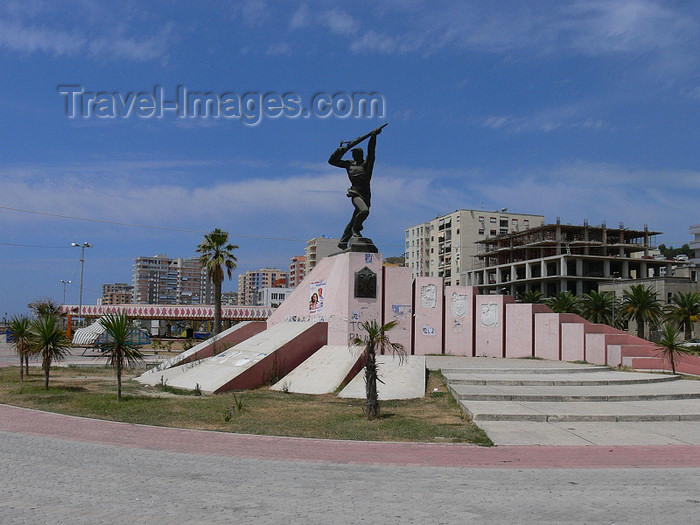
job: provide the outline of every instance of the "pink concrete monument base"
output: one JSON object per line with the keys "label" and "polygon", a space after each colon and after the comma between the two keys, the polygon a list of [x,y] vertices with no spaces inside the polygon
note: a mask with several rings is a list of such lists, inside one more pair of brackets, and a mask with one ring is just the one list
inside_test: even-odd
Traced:
{"label": "pink concrete monument base", "polygon": [[[284,322],[328,322],[328,345],[346,345],[355,337],[363,335],[362,323],[373,319],[380,323],[382,318],[381,303],[381,294],[383,286],[382,258],[380,254],[349,252],[323,258],[268,320],[268,327]],[[361,297],[363,291],[355,289],[356,273],[374,273],[376,287],[374,297]]]}

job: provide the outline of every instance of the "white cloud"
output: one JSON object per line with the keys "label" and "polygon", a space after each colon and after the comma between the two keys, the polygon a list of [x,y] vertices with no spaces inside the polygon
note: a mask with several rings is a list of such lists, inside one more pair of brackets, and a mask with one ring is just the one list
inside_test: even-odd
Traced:
{"label": "white cloud", "polygon": [[289,44],[285,42],[279,42],[271,45],[267,49],[266,54],[270,56],[287,56],[292,54],[292,50]]}
{"label": "white cloud", "polygon": [[484,118],[481,123],[482,127],[497,130],[502,130],[512,133],[517,133],[533,131],[541,131],[548,132],[557,130],[581,128],[586,129],[601,129],[609,127],[603,119],[593,117],[588,114],[592,111],[596,111],[586,103],[575,103],[567,105],[549,108],[528,116],[500,115],[491,115]]}
{"label": "white cloud", "polygon": [[43,52],[55,55],[74,55],[82,51],[87,42],[86,38],[75,31],[70,32],[34,26],[25,26],[17,23],[13,23],[0,19],[0,48],[26,53]]}
{"label": "white cloud", "polygon": [[[115,24],[110,12],[103,11],[99,17],[84,12],[83,22],[80,26],[61,24],[62,19],[66,13],[55,5],[38,2],[30,2],[25,8],[6,6],[0,10],[0,49],[29,54],[44,53],[60,56],[70,56],[85,55],[97,59],[148,61],[166,59],[176,35],[175,26],[170,22],[159,24],[154,23],[146,25],[149,29],[141,31],[129,26],[122,21]],[[90,12],[98,8],[91,4],[85,4],[85,10]],[[156,27],[156,31],[151,31],[151,27]]]}

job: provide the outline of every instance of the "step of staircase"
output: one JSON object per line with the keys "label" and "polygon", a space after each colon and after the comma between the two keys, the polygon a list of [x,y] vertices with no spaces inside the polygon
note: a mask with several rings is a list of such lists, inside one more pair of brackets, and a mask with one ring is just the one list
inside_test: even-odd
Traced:
{"label": "step of staircase", "polygon": [[628,401],[691,399],[700,399],[700,381],[692,382],[673,381],[657,383],[609,385],[604,390],[597,386],[552,386],[545,389],[535,386],[468,385],[460,384],[450,384],[449,388],[454,397],[459,401],[539,401],[562,402],[584,401],[593,402]]}
{"label": "step of staircase", "polygon": [[472,373],[468,372],[450,373],[443,374],[450,385],[505,385],[528,386],[591,386],[656,383],[674,381],[678,380],[678,376],[648,373],[633,373],[608,370],[609,371],[599,371],[583,374],[575,373],[541,374],[521,374],[517,371],[508,371],[504,373],[483,374],[479,371]]}
{"label": "step of staircase", "polygon": [[679,421],[700,421],[700,403],[693,399],[685,400],[622,401],[602,403],[580,402],[519,402],[497,401],[461,401],[460,404],[464,412],[478,424],[479,421],[524,421],[547,422],[588,422],[592,421],[607,422]]}

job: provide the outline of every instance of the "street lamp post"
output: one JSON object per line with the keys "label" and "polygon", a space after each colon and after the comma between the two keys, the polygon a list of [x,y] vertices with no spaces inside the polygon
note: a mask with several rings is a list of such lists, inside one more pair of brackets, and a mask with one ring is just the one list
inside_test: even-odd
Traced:
{"label": "street lamp post", "polygon": [[63,303],[61,304],[65,305],[66,303],[66,288],[67,284],[69,284],[73,282],[69,280],[68,281],[61,279],[60,282],[63,283]]}
{"label": "street lamp post", "polygon": [[90,248],[92,247],[86,240],[83,244],[71,243],[71,247],[77,247],[81,248],[81,266],[80,287],[79,304],[79,308],[78,315],[82,322],[82,303],[83,281],[84,259],[84,252],[85,248]]}

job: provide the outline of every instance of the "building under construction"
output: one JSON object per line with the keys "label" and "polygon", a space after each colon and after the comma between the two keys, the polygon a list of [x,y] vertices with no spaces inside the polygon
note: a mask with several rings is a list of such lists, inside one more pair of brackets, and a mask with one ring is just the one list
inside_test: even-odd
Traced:
{"label": "building under construction", "polygon": [[616,279],[642,279],[671,274],[671,266],[675,261],[654,258],[650,254],[652,247],[649,240],[662,232],[651,232],[645,224],[644,230],[630,230],[620,224],[620,228],[608,228],[604,223],[600,226],[590,226],[585,221],[583,226],[565,225],[558,220],[556,224],[551,224],[486,239],[480,242],[473,270],[466,272],[466,285],[480,287],[483,293],[506,293],[514,296],[523,292],[539,290],[547,297],[560,292],[570,291],[577,295],[598,289],[598,284]]}

